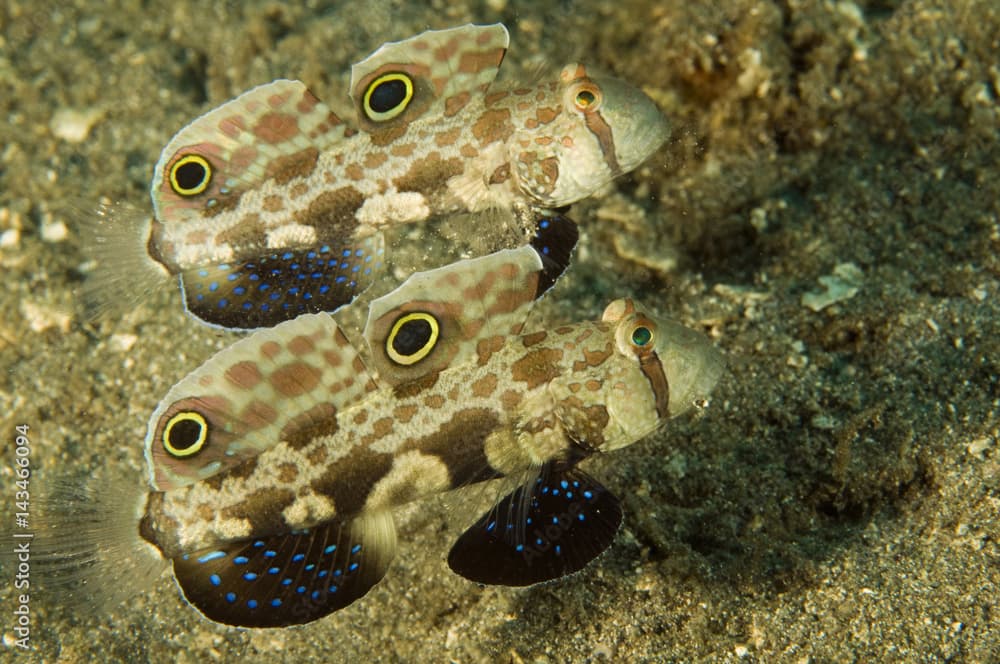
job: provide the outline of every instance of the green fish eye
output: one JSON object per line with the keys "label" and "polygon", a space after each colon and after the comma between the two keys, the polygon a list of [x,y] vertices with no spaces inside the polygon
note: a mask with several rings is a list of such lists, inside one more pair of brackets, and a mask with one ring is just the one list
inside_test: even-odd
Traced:
{"label": "green fish eye", "polygon": [[632,343],[639,347],[645,347],[652,339],[652,332],[648,327],[642,326],[638,326],[633,331],[631,337]]}

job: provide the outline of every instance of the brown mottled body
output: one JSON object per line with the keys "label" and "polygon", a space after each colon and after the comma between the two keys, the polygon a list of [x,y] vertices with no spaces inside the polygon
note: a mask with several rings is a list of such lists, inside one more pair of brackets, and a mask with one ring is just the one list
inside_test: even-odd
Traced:
{"label": "brown mottled body", "polygon": [[[528,245],[412,275],[399,289],[370,303],[363,346],[349,343],[329,313],[307,314],[253,334],[221,352],[172,388],[151,418],[147,446],[152,492],[139,531],[174,563],[175,574],[188,599],[210,617],[232,624],[270,626],[306,621],[351,603],[381,578],[396,546],[392,509],[420,498],[504,475],[529,482],[497,504],[513,534],[504,537],[490,516],[461,536],[448,559],[453,569],[473,580],[523,585],[561,576],[581,568],[609,545],[622,519],[617,499],[575,467],[585,457],[629,445],[705,398],[721,372],[721,359],[702,336],[669,321],[652,318],[628,298],[609,303],[601,319],[527,333],[522,329],[532,302],[552,284],[545,262],[558,253],[564,266],[569,254]],[[547,524],[526,554],[517,533],[543,520]],[[299,619],[281,609],[288,602],[307,605]],[[517,514],[528,519],[514,530]]]}
{"label": "brown mottled body", "polygon": [[[484,337],[474,361],[430,375],[426,380],[371,392],[361,402],[330,414],[313,436],[287,440],[209,480],[158,495],[150,504],[148,520],[168,558],[230,540],[300,529],[333,519],[348,519],[365,510],[385,509],[484,479],[536,469],[547,461],[583,457],[594,451],[611,449],[648,433],[664,419],[691,406],[683,394],[670,395],[664,375],[648,376],[636,360],[616,351],[615,322],[599,321],[561,327],[516,338]],[[626,408],[633,418],[622,417]]]}

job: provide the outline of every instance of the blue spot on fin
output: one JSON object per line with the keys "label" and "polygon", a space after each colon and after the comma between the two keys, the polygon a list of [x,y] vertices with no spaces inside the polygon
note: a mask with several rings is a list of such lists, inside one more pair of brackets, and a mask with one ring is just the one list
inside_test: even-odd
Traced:
{"label": "blue spot on fin", "polygon": [[[573,467],[561,468],[551,461],[543,467],[537,479],[520,487],[500,500],[498,504],[459,537],[449,553],[448,564],[454,572],[477,583],[514,586],[525,586],[558,578],[578,571],[609,547],[621,524],[622,514],[618,499],[594,479]],[[552,489],[563,481],[579,483],[579,489],[571,492],[560,491],[557,495]]]}
{"label": "blue spot on fin", "polygon": [[[323,244],[311,247],[270,251],[261,255],[245,257],[239,261],[196,268],[180,273],[180,284],[186,308],[191,315],[207,324],[228,329],[245,330],[272,326],[305,313],[333,312],[349,303],[379,277],[385,268],[385,253],[384,238],[379,233],[361,240],[340,244]],[[349,258],[341,256],[349,251]]]}
{"label": "blue spot on fin", "polygon": [[567,268],[579,235],[576,223],[566,216],[561,214],[542,215],[536,220],[535,233],[530,242],[531,246],[538,252],[544,268],[539,276],[536,298],[550,289]]}
{"label": "blue spot on fin", "polygon": [[[186,599],[210,620],[239,627],[279,627],[307,623],[347,606],[367,593],[384,575],[395,552],[395,530],[391,514],[363,514],[349,522],[332,521],[301,531],[220,544],[173,559],[174,573]],[[236,558],[247,560],[238,564]]]}

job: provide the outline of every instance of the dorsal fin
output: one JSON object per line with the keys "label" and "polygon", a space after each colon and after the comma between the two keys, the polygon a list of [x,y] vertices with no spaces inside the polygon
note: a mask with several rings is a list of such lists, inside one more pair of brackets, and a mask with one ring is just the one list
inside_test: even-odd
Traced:
{"label": "dorsal fin", "polygon": [[281,179],[293,176],[315,161],[319,153],[345,137],[346,125],[300,81],[280,79],[253,89],[201,116],[178,132],[164,149],[155,168],[151,188],[155,218],[165,225],[196,220],[213,207],[222,205],[271,178]]}
{"label": "dorsal fin", "polygon": [[364,332],[371,356],[371,366],[386,383],[394,385],[413,381],[467,361],[480,351],[520,332],[535,300],[545,293],[566,268],[577,237],[575,223],[565,217],[557,215],[539,220],[537,233],[529,245],[502,251],[412,275],[396,290],[371,302]]}
{"label": "dorsal fin", "polygon": [[376,387],[360,357],[328,313],[304,315],[269,329],[263,329],[221,351],[174,386],[163,399],[149,421],[146,442],[146,453],[151,485],[160,492],[182,487],[225,471],[301,431],[331,421],[337,411],[356,402]]}
{"label": "dorsal fin", "polygon": [[509,42],[508,32],[502,24],[479,26],[469,24],[458,28],[426,32],[405,40],[385,44],[364,60],[352,67],[351,94],[357,108],[359,125],[364,130],[374,134],[396,131],[424,115],[454,115],[474,98],[483,96],[495,78]]}

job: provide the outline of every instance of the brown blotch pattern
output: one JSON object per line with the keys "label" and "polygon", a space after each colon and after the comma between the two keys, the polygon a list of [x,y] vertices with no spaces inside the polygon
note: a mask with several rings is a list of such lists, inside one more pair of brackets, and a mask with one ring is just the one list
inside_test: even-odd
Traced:
{"label": "brown blotch pattern", "polygon": [[365,168],[373,170],[379,168],[388,161],[388,156],[383,152],[372,152],[365,156],[363,163]]}
{"label": "brown blotch pattern", "polygon": [[433,388],[437,382],[439,377],[439,373],[431,373],[412,381],[395,386],[394,393],[398,399],[404,399],[412,397],[426,390]]}
{"label": "brown blotch pattern", "polygon": [[274,195],[267,195],[261,203],[261,207],[266,211],[271,212],[276,212],[282,210],[284,206],[284,202],[281,196]]}
{"label": "brown blotch pattern", "polygon": [[260,349],[261,355],[269,359],[273,359],[281,353],[281,345],[274,341],[268,341],[261,344]]}
{"label": "brown blotch pattern", "polygon": [[581,371],[588,367],[597,367],[604,363],[613,353],[612,343],[608,342],[603,350],[590,351],[585,349],[583,351],[584,359],[574,361],[572,368],[574,372]]}
{"label": "brown blotch pattern", "polygon": [[294,494],[290,489],[276,488],[267,488],[258,490],[245,497],[238,503],[223,509],[220,513],[222,517],[229,519],[247,519],[251,524],[251,531],[255,533],[279,532],[288,527],[282,515],[282,511],[293,503],[295,498]]}
{"label": "brown blotch pattern", "polygon": [[529,389],[548,383],[559,375],[561,371],[558,363],[562,356],[562,350],[542,348],[535,351],[529,352],[520,359],[512,364],[512,377],[517,381],[524,382]]}
{"label": "brown blotch pattern", "polygon": [[[364,196],[353,185],[332,190],[326,191],[316,196],[305,210],[296,215],[296,220],[303,224],[315,226],[323,231],[323,237],[342,237],[350,234],[353,229],[354,219],[354,214],[364,201]],[[351,228],[343,228],[344,222],[351,223]]]}
{"label": "brown blotch pattern", "polygon": [[225,373],[225,378],[233,385],[238,388],[247,390],[252,389],[262,380],[262,375],[256,362],[245,360],[232,365]]}
{"label": "brown blotch pattern", "polygon": [[303,362],[293,362],[276,369],[271,373],[270,382],[275,391],[284,396],[293,397],[301,395],[314,389],[318,384],[322,374],[319,370]]}
{"label": "brown blotch pattern", "polygon": [[357,163],[351,163],[343,170],[347,178],[354,181],[362,181],[365,177],[365,172],[362,166]]}
{"label": "brown blotch pattern", "polygon": [[573,396],[563,400],[560,404],[561,415],[560,419],[568,425],[574,438],[581,440],[591,446],[598,446],[605,441],[604,432],[611,418],[605,406],[598,404],[587,406],[577,397]]}
{"label": "brown blotch pattern", "polygon": [[250,402],[238,416],[241,433],[263,428],[272,424],[277,421],[278,415],[277,411],[269,404],[259,400],[255,400]]}
{"label": "brown blotch pattern", "polygon": [[438,394],[433,394],[425,397],[424,403],[428,408],[435,409],[439,409],[445,405],[446,401],[444,397]]}
{"label": "brown blotch pattern", "polygon": [[313,352],[315,349],[315,342],[310,337],[303,335],[299,335],[291,339],[287,344],[287,348],[293,355],[300,356]]}
{"label": "brown blotch pattern", "polygon": [[278,480],[284,483],[293,483],[297,478],[299,473],[298,468],[295,464],[287,462],[277,464],[277,476]]}
{"label": "brown blotch pattern", "polygon": [[401,423],[408,423],[418,411],[418,406],[412,405],[401,405],[396,407],[393,412],[394,417]]}
{"label": "brown blotch pattern", "polygon": [[349,454],[328,466],[322,475],[312,482],[311,486],[316,493],[332,498],[338,516],[349,516],[357,513],[362,509],[373,486],[391,471],[393,455],[374,452],[363,446],[356,446]]}
{"label": "brown blotch pattern", "polygon": [[409,158],[413,154],[416,148],[416,143],[401,143],[403,144],[394,145],[390,148],[390,152],[394,157]]}
{"label": "brown blotch pattern", "polygon": [[543,341],[547,338],[548,334],[546,331],[540,331],[538,332],[532,333],[525,335],[521,338],[523,345],[527,348],[539,343]]}
{"label": "brown blotch pattern", "polygon": [[523,399],[523,394],[516,390],[511,390],[509,389],[500,394],[500,402],[503,408],[508,411],[512,411]]}
{"label": "brown blotch pattern", "polygon": [[510,120],[511,114],[508,109],[492,109],[483,113],[473,125],[471,130],[473,135],[479,142],[481,146],[498,141],[505,141],[514,133],[514,128]]}
{"label": "brown blotch pattern", "polygon": [[451,117],[458,113],[467,105],[471,98],[471,94],[467,91],[463,91],[463,92],[453,95],[445,100],[445,108],[444,113],[445,117]]}
{"label": "brown blotch pattern", "polygon": [[442,159],[439,152],[430,152],[426,157],[415,159],[406,173],[393,179],[393,184],[401,191],[412,191],[423,192],[430,191],[440,186],[448,179],[461,173],[464,169],[463,159],[456,157]]}
{"label": "brown blotch pattern", "polygon": [[406,132],[409,125],[401,123],[395,126],[381,130],[376,133],[371,134],[371,144],[381,147],[388,145],[403,136]]}
{"label": "brown blotch pattern", "polygon": [[475,381],[471,385],[471,391],[474,396],[484,398],[492,394],[496,389],[498,382],[496,375],[492,374],[488,374]]}
{"label": "brown blotch pattern", "polygon": [[454,144],[460,136],[462,131],[462,127],[455,127],[454,129],[436,133],[433,140],[438,147],[446,147]]}
{"label": "brown blotch pattern", "polygon": [[252,130],[255,137],[266,143],[274,144],[286,141],[294,137],[300,132],[296,116],[287,113],[271,112],[261,116]]}
{"label": "brown blotch pattern", "polygon": [[496,168],[488,180],[488,184],[492,185],[501,184],[507,181],[511,175],[511,171],[509,162],[505,162]]}
{"label": "brown blotch pattern", "polygon": [[273,158],[269,163],[266,172],[267,177],[271,178],[278,184],[286,184],[295,178],[306,177],[313,172],[319,157],[319,150],[314,147],[309,147],[292,154]]}
{"label": "brown blotch pattern", "polygon": [[401,448],[401,452],[416,450],[423,453],[437,456],[448,467],[452,488],[483,478],[484,472],[488,472],[490,467],[484,451],[484,442],[487,436],[498,428],[500,424],[497,414],[493,411],[483,408],[470,408],[457,411],[449,421],[445,423],[435,432],[417,439],[410,440]]}
{"label": "brown blotch pattern", "polygon": [[280,433],[280,439],[284,441],[293,449],[300,450],[320,437],[333,436],[339,429],[336,408],[330,403],[320,403],[294,417],[285,424]]}
{"label": "brown blotch pattern", "polygon": [[504,344],[503,338],[499,336],[492,336],[487,338],[479,340],[476,347],[477,357],[477,362],[478,366],[483,366],[488,363],[494,353],[500,350]]}
{"label": "brown blotch pattern", "polygon": [[220,232],[215,235],[215,243],[220,246],[229,245],[235,248],[261,248],[267,246],[267,230],[261,222],[258,213],[250,213],[245,216],[235,225]]}

